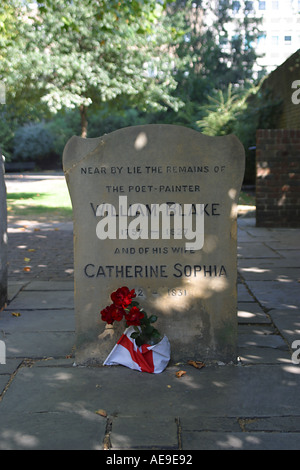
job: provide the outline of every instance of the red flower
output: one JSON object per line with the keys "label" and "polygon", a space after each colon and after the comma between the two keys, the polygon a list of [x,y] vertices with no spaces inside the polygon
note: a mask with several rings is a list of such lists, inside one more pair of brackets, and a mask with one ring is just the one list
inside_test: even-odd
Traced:
{"label": "red flower", "polygon": [[125,311],[121,308],[117,307],[116,305],[112,304],[101,311],[101,316],[103,321],[105,321],[109,324],[113,324],[114,321],[120,321],[122,320],[125,313]]}
{"label": "red flower", "polygon": [[113,306],[107,306],[106,308],[101,311],[101,316],[102,320],[108,323],[108,324],[112,324],[114,321],[114,319],[112,315],[112,311],[111,307]]}
{"label": "red flower", "polygon": [[139,309],[139,308],[134,306],[134,307],[131,308],[129,312],[125,314],[125,315],[127,326],[132,326],[130,325],[138,326],[140,325],[140,321],[144,316],[144,315]]}
{"label": "red flower", "polygon": [[111,294],[111,298],[114,304],[118,307],[125,308],[129,306],[131,304],[132,298],[136,297],[135,291],[134,289],[130,291],[127,287],[121,287]]}

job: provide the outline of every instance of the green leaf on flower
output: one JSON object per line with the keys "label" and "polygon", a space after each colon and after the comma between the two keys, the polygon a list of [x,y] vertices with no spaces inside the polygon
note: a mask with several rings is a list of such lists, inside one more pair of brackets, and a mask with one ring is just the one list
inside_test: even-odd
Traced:
{"label": "green leaf on flower", "polygon": [[158,317],[155,315],[151,315],[149,318],[149,322],[151,323],[155,323],[157,321]]}
{"label": "green leaf on flower", "polygon": [[133,333],[129,336],[133,339],[137,339],[140,335],[140,333],[139,332],[135,332]]}

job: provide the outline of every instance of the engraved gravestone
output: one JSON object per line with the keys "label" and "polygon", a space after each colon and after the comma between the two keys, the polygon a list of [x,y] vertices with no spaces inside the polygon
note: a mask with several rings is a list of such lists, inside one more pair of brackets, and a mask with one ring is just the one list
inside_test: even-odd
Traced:
{"label": "engraved gravestone", "polygon": [[4,164],[2,154],[0,148],[0,309],[4,307],[6,303],[7,299],[7,217],[6,194],[6,189],[4,177]]}
{"label": "engraved gravestone", "polygon": [[156,326],[162,334],[166,334],[171,344],[171,362],[189,359],[230,361],[236,359],[237,329],[237,262],[236,235],[237,202],[244,174],[244,148],[235,136],[209,137],[190,129],[171,125],[149,125],[125,128],[96,139],[71,138],[65,147],[63,159],[64,170],[73,206],[74,234],[75,307],[77,340],[76,349],[76,364],[102,363],[123,332],[124,324],[116,322],[109,326],[101,320],[99,311],[110,303],[110,294],[119,287],[126,286],[136,289],[137,299],[148,314],[158,315]]}

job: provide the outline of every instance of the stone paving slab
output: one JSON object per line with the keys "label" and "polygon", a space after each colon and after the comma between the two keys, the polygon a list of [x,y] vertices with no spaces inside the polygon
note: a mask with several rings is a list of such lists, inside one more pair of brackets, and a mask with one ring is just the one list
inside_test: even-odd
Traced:
{"label": "stone paving slab", "polygon": [[249,244],[248,242],[243,243],[239,242],[238,245],[238,258],[241,258],[240,257],[245,259],[249,258],[253,259],[254,258],[281,258],[280,254],[274,250],[271,249],[266,243],[260,242],[253,243]]}
{"label": "stone paving slab", "polygon": [[17,281],[11,282],[9,279],[8,288],[8,302],[10,302],[19,292],[22,289],[27,285],[26,281]]}
{"label": "stone paving slab", "polygon": [[238,284],[237,288],[238,298],[238,302],[254,302],[255,300],[247,288],[246,285],[242,284]]}
{"label": "stone paving slab", "polygon": [[20,331],[12,333],[4,333],[0,330],[0,340],[4,341],[6,345],[6,351],[7,357],[16,358],[35,358],[33,359],[52,357],[50,356],[59,357],[64,357],[72,354],[75,341],[75,336],[74,332],[49,331],[33,332],[22,332]]}
{"label": "stone paving slab", "polygon": [[144,449],[170,449],[175,450],[179,448],[178,437],[178,428],[175,417],[166,416],[161,418],[154,413],[154,416],[145,418],[141,417],[137,421],[136,417],[128,416],[120,416],[113,419],[113,431],[110,437],[111,450]]}
{"label": "stone paving slab", "polygon": [[59,413],[20,413],[1,414],[0,429],[0,450],[102,450],[106,426],[106,421],[102,418],[94,413],[76,409],[71,412]]}
{"label": "stone paving slab", "polygon": [[287,342],[277,332],[274,326],[270,322],[269,326],[258,324],[240,324],[238,330],[238,352],[241,363],[245,365],[256,364],[289,364],[291,359],[291,354]]}
{"label": "stone paving slab", "polygon": [[[20,309],[20,312],[14,312],[10,310],[6,310],[0,313],[0,320],[1,330],[6,333],[8,332],[12,334],[16,332],[31,332],[54,331],[75,331],[74,309],[60,309],[38,310],[30,310]],[[19,315],[21,316],[15,316],[15,314]]]}
{"label": "stone paving slab", "polygon": [[257,364],[272,365],[276,364],[281,365],[290,363],[291,355],[289,351],[284,351],[276,349],[268,348],[264,348],[252,346],[240,348],[239,353],[239,359],[243,365],[253,365]]}
{"label": "stone paving slab", "polygon": [[253,323],[258,324],[263,324],[270,323],[271,321],[270,317],[263,311],[259,304],[253,301],[251,302],[238,302],[238,320],[239,324],[249,324]]}
{"label": "stone paving slab", "polygon": [[22,362],[22,359],[16,359],[6,358],[6,364],[1,364],[0,367],[0,378],[2,375],[6,375],[9,377],[15,372]]}
{"label": "stone paving slab", "polygon": [[298,281],[300,278],[300,269],[297,267],[268,267],[267,268],[265,264],[264,267],[255,267],[249,268],[248,266],[244,268],[240,266],[239,271],[242,275],[245,280],[263,281],[269,280],[270,281],[280,281],[285,282],[283,281],[293,280]]}
{"label": "stone paving slab", "polygon": [[248,281],[247,283],[250,289],[261,304],[265,307],[269,309],[274,308],[274,309],[297,310],[299,311],[300,305],[300,284],[296,281],[281,282],[279,281]]}
{"label": "stone paving slab", "polygon": [[283,337],[287,340],[290,345],[296,340],[300,340],[300,318],[299,309],[287,310],[279,309],[275,309],[270,311],[270,315],[272,319],[281,333]]}
{"label": "stone paving slab", "polygon": [[238,366],[208,367],[198,370],[186,365],[186,375],[179,380],[175,374],[178,368],[170,366],[163,374],[155,375],[137,372],[120,366],[91,368],[71,367],[58,367],[58,360],[55,367],[50,366],[51,360],[44,361],[44,367],[21,367],[0,404],[0,413],[8,412],[12,410],[16,413],[27,413],[67,411],[80,407],[90,411],[104,408],[110,416],[152,417],[154,412],[158,417],[187,415],[247,417],[299,415],[300,403],[299,387],[300,383],[300,368],[289,364],[280,366],[274,365]]}
{"label": "stone paving slab", "polygon": [[240,258],[238,262],[239,270],[245,268],[249,271],[258,269],[259,270],[266,270],[276,268],[300,268],[300,262],[299,257],[295,256],[296,257],[284,258],[255,258],[257,259],[251,257],[246,259]]}
{"label": "stone paving slab", "polygon": [[288,350],[288,347],[286,343],[280,335],[273,334],[267,335],[259,335],[250,333],[248,334],[244,333],[243,335],[240,335],[239,342],[239,347],[248,347],[252,346],[258,348],[278,349],[283,350]]}
{"label": "stone paving slab", "polygon": [[257,450],[261,449],[266,450],[299,450],[300,442],[299,433],[278,433],[274,432],[270,433],[248,433],[244,432],[236,433],[212,432],[189,432],[184,434],[183,441],[183,448],[186,448],[190,450]]}
{"label": "stone paving slab", "polygon": [[295,254],[298,255],[300,250],[296,242],[294,247],[292,243],[295,243],[296,241],[296,236],[298,236],[298,233],[293,236],[294,237],[289,237],[286,233],[282,240],[270,240],[266,242],[269,248],[280,253],[283,251],[287,256]]}
{"label": "stone paving slab", "polygon": [[[10,378],[10,375],[6,374],[1,374],[0,377],[0,395],[5,388]],[[3,366],[2,363],[0,366],[2,371],[2,366]]]}
{"label": "stone paving slab", "polygon": [[7,309],[12,310],[17,310],[21,309],[26,310],[31,310],[58,309],[70,309],[74,308],[74,296],[73,291],[52,291],[48,290],[46,291],[42,291],[36,290],[34,293],[30,291],[21,291],[16,298],[11,301],[7,307]]}
{"label": "stone paving slab", "polygon": [[74,292],[74,281],[65,281],[63,280],[59,281],[55,281],[52,280],[48,281],[32,281],[26,284],[23,289],[25,291],[70,291]]}
{"label": "stone paving slab", "polygon": [[266,324],[262,324],[254,322],[252,325],[250,321],[249,323],[239,323],[238,328],[238,332],[241,342],[244,335],[252,334],[257,336],[260,335],[264,336],[278,334],[273,324],[272,323]]}
{"label": "stone paving slab", "polygon": [[242,420],[243,428],[247,431],[268,431],[272,432],[276,431],[281,432],[300,432],[300,414],[297,416],[282,416],[262,417],[250,419],[246,419]]}
{"label": "stone paving slab", "polygon": [[[298,448],[300,435],[294,420],[289,428],[288,416],[299,416],[300,397],[299,393],[300,377],[299,368],[288,366],[235,366],[209,367],[199,370],[186,366],[187,374],[179,380],[175,375],[177,368],[169,368],[162,374],[155,376],[144,374],[121,367],[101,367],[89,368],[69,367],[57,360],[52,364],[51,360],[39,362],[39,366],[21,367],[0,402],[0,434],[4,448],[73,448],[98,448],[104,438],[106,420],[94,414],[99,409],[106,410],[110,423],[109,437],[111,449],[161,449],[180,448],[187,449],[215,449]],[[268,417],[269,429],[263,431],[264,423],[256,430],[248,426],[252,421]],[[60,430],[61,439],[48,435],[53,427]],[[272,417],[274,425],[274,432],[270,432]]]}

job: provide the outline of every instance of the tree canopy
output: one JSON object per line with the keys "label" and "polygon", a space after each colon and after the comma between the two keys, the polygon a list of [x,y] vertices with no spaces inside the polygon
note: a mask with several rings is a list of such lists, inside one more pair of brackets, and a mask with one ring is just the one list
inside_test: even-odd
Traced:
{"label": "tree canopy", "polygon": [[[243,13],[236,16],[232,10],[234,2],[229,0],[2,0],[0,7],[0,83],[6,87],[6,104],[0,107],[0,144],[8,157],[21,158],[15,135],[27,142],[26,148],[30,148],[31,135],[34,142],[35,123],[42,123],[38,128],[45,134],[55,136],[46,140],[53,146],[45,152],[51,158],[52,153],[60,154],[64,144],[71,135],[97,136],[125,125],[156,122],[185,125],[207,133],[225,133],[231,131],[233,121],[237,119],[236,109],[246,109],[249,86],[255,85],[253,67],[256,61],[255,43],[259,33],[259,22],[249,7],[250,2],[239,0]],[[228,96],[234,97],[233,105],[222,118],[211,109],[212,100],[219,100]]]}
{"label": "tree canopy", "polygon": [[152,0],[138,1],[118,1],[80,0],[65,1],[57,0],[48,0],[35,4],[23,2],[18,7],[18,27],[19,33],[15,41],[7,45],[7,53],[2,61],[2,78],[8,87],[8,91],[15,99],[37,101],[46,105],[50,112],[54,113],[64,108],[77,108],[81,110],[82,126],[82,135],[86,136],[87,128],[86,112],[89,105],[98,105],[125,96],[141,109],[161,110],[170,107],[176,111],[181,104],[179,98],[170,94],[177,86],[173,71],[179,59],[169,50],[172,44],[175,48],[183,34],[171,27],[167,17],[162,16],[163,5]]}

